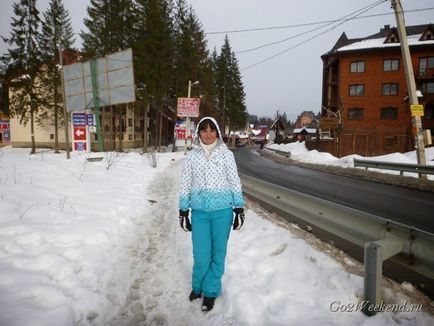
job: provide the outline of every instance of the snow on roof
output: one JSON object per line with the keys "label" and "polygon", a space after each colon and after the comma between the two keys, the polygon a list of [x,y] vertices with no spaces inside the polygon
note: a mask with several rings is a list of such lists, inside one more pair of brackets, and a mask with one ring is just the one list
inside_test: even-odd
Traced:
{"label": "snow on roof", "polygon": [[[378,48],[399,47],[401,43],[384,43],[386,37],[380,37],[382,38],[371,39],[367,39],[356,42],[342,47],[336,50],[339,52],[355,50],[367,49]],[[428,44],[434,44],[434,40],[430,40],[420,41],[419,40],[422,34],[417,34],[413,35],[410,35],[407,37],[409,46],[418,46]]]}
{"label": "snow on roof", "polygon": [[293,133],[299,133],[303,131],[303,129],[309,134],[315,134],[317,130],[318,129],[312,128],[306,128],[302,127],[304,128],[295,128],[293,131]]}
{"label": "snow on roof", "polygon": [[257,130],[253,129],[251,130],[254,135],[256,136],[260,134],[261,132],[261,130]]}
{"label": "snow on roof", "polygon": [[12,83],[17,82],[19,82],[26,79],[30,79],[30,75],[28,74],[24,74],[22,75],[17,77],[11,80]]}

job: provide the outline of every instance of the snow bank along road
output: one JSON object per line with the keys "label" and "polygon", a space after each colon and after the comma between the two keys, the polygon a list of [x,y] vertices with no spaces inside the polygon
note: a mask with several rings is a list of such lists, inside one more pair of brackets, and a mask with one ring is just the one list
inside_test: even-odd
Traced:
{"label": "snow bank along road", "polygon": [[240,172],[288,188],[367,212],[430,232],[434,234],[434,223],[432,223],[432,215],[434,211],[434,193],[430,192],[367,181],[293,166],[283,165],[261,157],[257,152],[247,149],[238,149],[234,152]]}

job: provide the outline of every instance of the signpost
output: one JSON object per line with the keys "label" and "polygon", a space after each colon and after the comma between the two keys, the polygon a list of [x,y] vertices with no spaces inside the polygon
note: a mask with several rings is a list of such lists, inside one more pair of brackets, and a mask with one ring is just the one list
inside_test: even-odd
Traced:
{"label": "signpost", "polygon": [[411,105],[411,116],[414,117],[418,116],[419,117],[424,116],[424,110],[423,105],[418,104],[415,104]]}
{"label": "signpost", "polygon": [[177,105],[177,116],[182,117],[198,117],[199,115],[200,98],[178,98]]}
{"label": "signpost", "polygon": [[10,125],[9,121],[0,120],[0,132],[2,135],[1,139],[0,137],[0,142],[4,142],[6,143],[10,141]]}
{"label": "signpost", "polygon": [[90,147],[89,126],[90,128],[89,121],[93,122],[93,117],[89,120],[89,116],[94,116],[91,114],[87,114],[83,112],[73,112],[72,115],[72,125],[73,147],[73,151],[83,151],[87,152],[90,151]]}
{"label": "signpost", "polygon": [[[402,55],[403,59],[404,69],[411,106],[419,104],[417,96],[416,86],[410,52],[408,44],[407,34],[404,19],[404,12],[400,0],[391,0],[392,7],[394,10],[397,23]],[[418,164],[426,165],[427,163],[425,151],[425,145],[423,139],[423,131],[420,114],[420,110],[417,110],[419,113],[414,116],[412,110],[412,122],[415,133],[415,143],[417,159]],[[426,178],[427,175],[419,174],[419,177]],[[423,113],[423,107],[422,109],[422,115]]]}
{"label": "signpost", "polygon": [[177,116],[182,117],[186,117],[185,134],[185,142],[184,155],[188,154],[187,153],[187,140],[189,135],[188,130],[190,126],[190,117],[199,117],[200,98],[190,98],[191,90],[191,86],[199,83],[199,80],[193,83],[189,79],[188,88],[188,98],[178,98],[177,105]]}

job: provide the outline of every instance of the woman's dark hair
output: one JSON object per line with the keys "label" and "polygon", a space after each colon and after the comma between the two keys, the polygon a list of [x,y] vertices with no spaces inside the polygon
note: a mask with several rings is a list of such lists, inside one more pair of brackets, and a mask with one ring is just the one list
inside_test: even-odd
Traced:
{"label": "woman's dark hair", "polygon": [[220,136],[217,127],[214,122],[210,119],[205,119],[199,124],[198,129],[198,136],[200,136],[200,132],[204,130],[209,126],[211,130],[216,131],[218,139]]}

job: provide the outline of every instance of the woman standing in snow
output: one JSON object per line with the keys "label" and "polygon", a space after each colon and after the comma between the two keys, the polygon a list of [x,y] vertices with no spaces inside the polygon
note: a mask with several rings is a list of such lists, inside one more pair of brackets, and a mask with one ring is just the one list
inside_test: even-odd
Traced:
{"label": "woman standing in snow", "polygon": [[[241,184],[233,154],[223,142],[221,132],[215,119],[211,117],[201,119],[195,132],[196,144],[185,159],[180,185],[179,210],[179,219],[181,227],[184,231],[192,231],[193,253],[194,263],[192,277],[192,290],[189,297],[190,301],[197,299],[204,295],[202,310],[207,312],[213,308],[216,297],[220,295],[221,287],[221,279],[224,272],[225,260],[230,229],[232,224],[234,230],[239,230],[244,222],[243,198]],[[188,215],[191,208],[191,223]]]}

